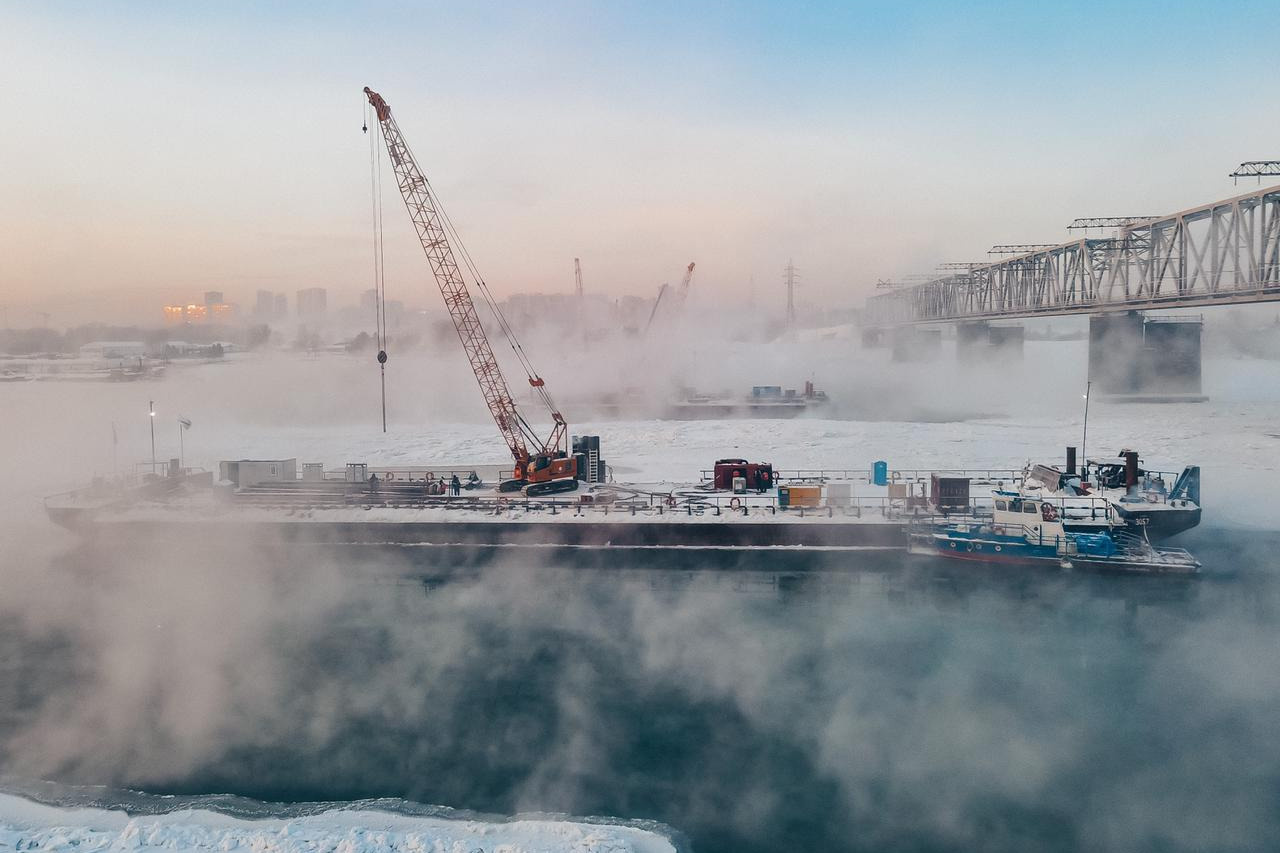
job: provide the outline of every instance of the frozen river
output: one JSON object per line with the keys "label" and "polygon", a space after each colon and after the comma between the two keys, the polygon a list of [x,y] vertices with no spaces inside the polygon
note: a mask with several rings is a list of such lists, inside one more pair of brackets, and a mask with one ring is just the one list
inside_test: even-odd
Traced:
{"label": "frozen river", "polygon": [[[1089,423],[1090,456],[1137,445],[1153,466],[1204,466],[1206,519],[1193,544],[1218,570],[1194,583],[1049,575],[1013,577],[847,562],[802,575],[783,562],[747,573],[673,561],[606,573],[512,556],[430,581],[408,556],[267,552],[233,541],[197,548],[139,542],[112,554],[83,549],[43,520],[37,499],[111,467],[111,421],[116,421],[121,463],[148,455],[146,401],[157,400],[160,456],[176,454],[178,413],[196,422],[185,438],[189,465],[247,456],[392,463],[505,461],[491,427],[473,407],[455,410],[400,392],[389,434],[376,430],[366,390],[341,397],[358,368],[342,360],[211,365],[150,385],[100,386],[32,382],[3,390],[15,487],[6,498],[0,638],[0,771],[12,791],[41,779],[181,795],[236,794],[254,801],[337,802],[383,797],[492,815],[597,815],[669,825],[692,850],[1263,850],[1280,846],[1280,746],[1273,733],[1280,697],[1273,650],[1280,645],[1275,513],[1267,501],[1280,461],[1280,368],[1256,361],[1206,363],[1207,405],[1093,407]],[[661,478],[687,479],[719,456],[761,458],[781,467],[1008,465],[1057,457],[1080,437],[1079,392],[1037,395],[1019,385],[1007,397],[973,401],[974,419],[599,423],[574,428],[600,434],[611,464]],[[565,824],[565,846],[538,847],[535,836],[490,836],[470,849],[628,849],[572,846],[577,824]],[[29,811],[0,797],[0,832],[42,832]],[[120,825],[101,817],[81,821],[77,845],[121,833]],[[354,828],[338,820],[324,837],[293,836],[322,846]],[[207,819],[186,819],[185,837],[210,838]],[[869,381],[847,393],[874,402],[879,385]],[[915,396],[945,398],[946,376]],[[251,845],[256,828],[225,828]]]}

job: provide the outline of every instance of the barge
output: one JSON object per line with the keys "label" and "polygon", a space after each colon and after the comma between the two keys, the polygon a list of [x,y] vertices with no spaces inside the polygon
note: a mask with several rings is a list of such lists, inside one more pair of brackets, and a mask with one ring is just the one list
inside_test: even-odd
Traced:
{"label": "barge", "polygon": [[1114,495],[1049,495],[1025,470],[1001,469],[941,471],[889,470],[881,462],[869,469],[786,470],[738,459],[723,460],[696,481],[683,483],[582,482],[574,493],[533,496],[496,489],[507,473],[498,467],[407,466],[379,467],[356,462],[337,469],[288,459],[224,461],[218,473],[170,467],[162,476],[146,472],[130,481],[96,481],[91,487],[46,498],[46,511],[54,522],[87,536],[191,536],[197,533],[334,545],[435,546],[621,549],[720,549],[766,551],[771,549],[904,550],[912,524],[949,522],[984,524],[995,510],[992,490],[1037,490],[1038,500],[1053,504],[1071,533],[1099,533],[1127,523],[1116,510]]}

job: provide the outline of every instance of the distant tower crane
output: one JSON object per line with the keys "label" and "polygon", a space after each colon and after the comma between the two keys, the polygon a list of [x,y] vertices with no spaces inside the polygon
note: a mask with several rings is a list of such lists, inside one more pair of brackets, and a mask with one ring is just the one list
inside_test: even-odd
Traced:
{"label": "distant tower crane", "polygon": [[664,282],[661,286],[659,290],[644,330],[642,334],[647,335],[649,330],[665,295],[669,288],[669,284]]}
{"label": "distant tower crane", "polygon": [[[682,311],[688,296],[692,277],[695,266],[695,262],[690,262],[687,266],[679,287],[668,301],[670,307],[666,313],[674,312],[678,315]],[[661,286],[645,327],[643,334],[647,334],[659,310],[664,298],[671,289],[668,283],[661,284]]]}
{"label": "distant tower crane", "polygon": [[690,290],[691,280],[695,266],[695,262],[690,262],[687,267],[679,288],[677,294],[676,309],[681,311],[686,301]]}
{"label": "distant tower crane", "polygon": [[[523,490],[529,496],[574,490],[578,487],[576,460],[567,454],[567,424],[548,393],[545,384],[533,368],[435,194],[405,142],[387,103],[380,95],[365,86],[364,92],[373,107],[402,196],[469,362],[491,414],[515,461],[512,479],[501,482],[500,491]],[[481,323],[458,261],[459,255],[489,305],[505,337],[527,373],[529,382],[551,414],[553,425],[550,435],[542,441],[518,410]]]}
{"label": "distant tower crane", "polygon": [[796,318],[794,294],[795,288],[799,275],[793,263],[790,259],[784,270],[784,280],[786,284],[787,294],[786,323],[788,327],[794,327]]}

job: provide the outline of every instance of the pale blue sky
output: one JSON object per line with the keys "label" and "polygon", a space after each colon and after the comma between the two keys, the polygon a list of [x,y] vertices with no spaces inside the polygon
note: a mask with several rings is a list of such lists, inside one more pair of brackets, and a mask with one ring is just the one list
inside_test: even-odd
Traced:
{"label": "pale blue sky", "polygon": [[[705,293],[739,293],[753,274],[763,299],[789,256],[805,270],[810,298],[854,302],[875,280],[981,256],[991,243],[1059,240],[1072,216],[1161,212],[1234,194],[1226,173],[1242,159],[1280,157],[1280,97],[1273,77],[1280,19],[1275,3],[892,4],[846,3],[415,4],[75,3],[0,3],[0,56],[5,57],[0,184],[0,303],[42,301],[56,311],[83,300],[148,305],[218,286],[242,300],[258,287],[288,290],[317,283],[354,296],[368,281],[368,148],[359,131],[362,85],[381,90],[496,291],[569,289],[573,256],[582,256],[590,288],[647,293],[695,259]],[[402,209],[387,207],[390,287],[412,302],[433,305]]]}

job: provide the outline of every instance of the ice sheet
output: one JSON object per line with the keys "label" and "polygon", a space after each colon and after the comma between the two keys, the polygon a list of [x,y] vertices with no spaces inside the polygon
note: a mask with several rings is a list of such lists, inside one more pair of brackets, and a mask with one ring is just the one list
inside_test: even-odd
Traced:
{"label": "ice sheet", "polygon": [[516,820],[509,822],[486,822],[405,815],[379,811],[335,809],[301,817],[250,820],[206,810],[186,809],[166,814],[132,816],[123,811],[94,808],[58,808],[0,792],[0,850],[80,851],[161,849],[191,851],[252,851],[256,853],[395,853],[400,850],[415,853],[659,853],[676,853],[673,843],[659,834],[631,827],[550,820]]}

